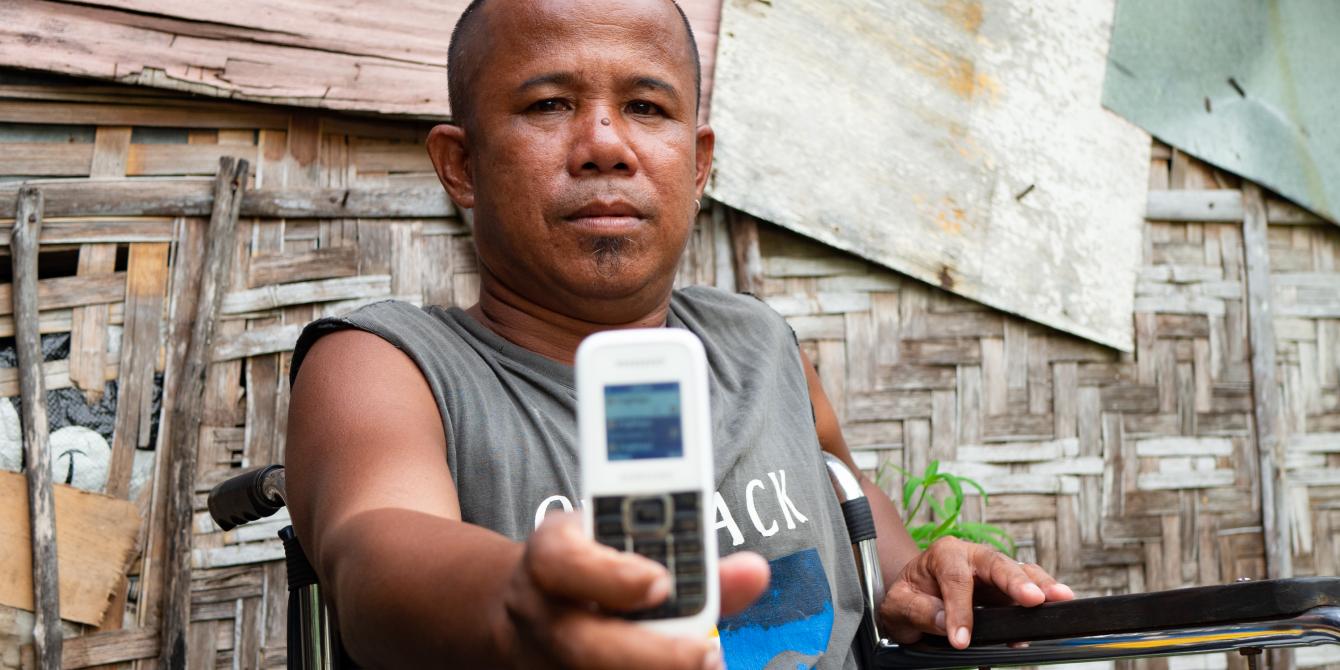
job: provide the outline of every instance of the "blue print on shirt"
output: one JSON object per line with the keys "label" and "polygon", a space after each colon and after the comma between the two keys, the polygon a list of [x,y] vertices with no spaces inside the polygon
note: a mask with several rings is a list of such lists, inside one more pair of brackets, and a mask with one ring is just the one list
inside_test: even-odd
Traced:
{"label": "blue print on shirt", "polygon": [[[827,650],[834,620],[834,611],[828,581],[816,548],[810,548],[770,561],[771,581],[768,589],[756,603],[744,612],[721,620],[718,626],[724,659],[729,670],[762,670],[783,655],[793,662],[786,667],[810,668]],[[803,659],[808,662],[794,663],[795,659]]]}

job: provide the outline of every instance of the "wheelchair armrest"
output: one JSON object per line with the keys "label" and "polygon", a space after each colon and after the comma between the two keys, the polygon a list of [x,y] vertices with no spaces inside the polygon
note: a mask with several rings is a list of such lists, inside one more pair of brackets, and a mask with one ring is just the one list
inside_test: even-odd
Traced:
{"label": "wheelchair armrest", "polygon": [[[1030,665],[1107,660],[1136,657],[1340,643],[1340,578],[1299,578],[1191,588],[1143,594],[1091,598],[1030,608],[1012,607],[976,609],[972,644],[965,650],[954,650],[943,637],[929,637],[910,645],[880,645],[872,667],[891,670],[941,670],[951,668]],[[1006,646],[1014,642],[1032,643],[1023,647]]]}
{"label": "wheelchair armrest", "polygon": [[1340,605],[1340,578],[1314,577],[1243,582],[1225,585],[1196,587],[1149,593],[1088,598],[1027,608],[1021,607],[978,608],[974,615],[973,646],[1202,626],[1284,618],[1305,612],[1315,607]]}

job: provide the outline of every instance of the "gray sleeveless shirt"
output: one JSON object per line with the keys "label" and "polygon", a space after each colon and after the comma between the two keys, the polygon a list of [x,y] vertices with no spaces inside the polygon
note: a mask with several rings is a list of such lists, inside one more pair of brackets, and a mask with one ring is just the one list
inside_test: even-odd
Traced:
{"label": "gray sleeveless shirt", "polygon": [[[773,582],[757,604],[717,624],[724,654],[730,670],[797,668],[855,669],[851,648],[861,611],[861,596],[847,532],[821,457],[808,391],[793,332],[781,317],[755,298],[695,286],[672,294],[668,326],[689,329],[701,338],[708,357],[717,479],[716,528],[722,554],[751,549],[770,560]],[[418,365],[436,399],[448,445],[445,457],[458,490],[463,519],[522,542],[549,510],[580,506],[573,368],[516,346],[486,328],[460,309],[420,308],[398,301],[371,304],[343,317],[321,319],[306,326],[295,349],[291,371],[294,379],[307,351],[323,334],[351,328],[375,334],[402,350]]]}

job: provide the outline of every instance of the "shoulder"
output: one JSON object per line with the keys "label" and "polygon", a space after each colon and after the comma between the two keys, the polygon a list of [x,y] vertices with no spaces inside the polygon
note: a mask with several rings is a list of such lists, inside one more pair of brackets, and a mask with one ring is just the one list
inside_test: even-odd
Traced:
{"label": "shoulder", "polygon": [[795,344],[794,332],[784,318],[760,298],[749,293],[734,293],[707,286],[692,286],[675,291],[672,295],[671,307],[674,314],[684,322],[685,327],[701,334],[705,332],[727,336],[734,334],[756,338],[767,335],[775,335]]}
{"label": "shoulder", "polygon": [[[359,331],[375,337],[406,354],[413,356],[413,351],[423,342],[433,343],[452,336],[443,321],[444,313],[438,308],[422,308],[407,302],[396,300],[385,300],[363,306],[345,315],[321,318],[305,326],[295,345],[290,373],[290,381],[295,380],[301,367],[314,345],[327,336],[342,331]],[[368,339],[356,337],[356,341],[367,343]]]}

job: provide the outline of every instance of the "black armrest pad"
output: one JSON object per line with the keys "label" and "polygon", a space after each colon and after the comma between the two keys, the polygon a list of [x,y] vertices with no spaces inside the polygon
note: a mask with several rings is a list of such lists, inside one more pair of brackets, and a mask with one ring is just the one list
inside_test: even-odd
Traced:
{"label": "black armrest pad", "polygon": [[979,608],[974,615],[973,646],[981,645],[1202,626],[1233,622],[1244,622],[1291,617],[1318,606],[1340,605],[1340,577],[1313,577],[1236,583],[1227,585],[1198,587],[1150,593],[1089,598],[1028,608],[1020,607]]}

